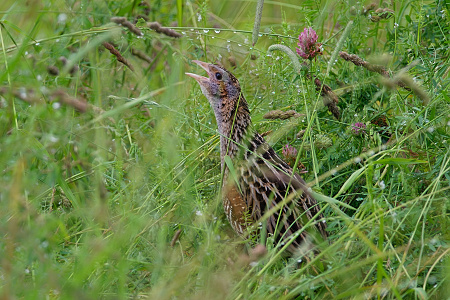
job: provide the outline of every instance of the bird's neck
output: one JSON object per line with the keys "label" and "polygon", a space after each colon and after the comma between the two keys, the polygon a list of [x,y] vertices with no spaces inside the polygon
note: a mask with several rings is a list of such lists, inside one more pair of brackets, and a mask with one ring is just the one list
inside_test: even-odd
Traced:
{"label": "bird's neck", "polygon": [[241,94],[238,101],[231,101],[223,100],[221,106],[215,109],[215,113],[220,135],[220,147],[222,166],[223,168],[224,158],[227,154],[230,158],[236,157],[239,151],[242,147],[246,147],[247,139],[249,135],[251,119],[247,103],[244,97]]}

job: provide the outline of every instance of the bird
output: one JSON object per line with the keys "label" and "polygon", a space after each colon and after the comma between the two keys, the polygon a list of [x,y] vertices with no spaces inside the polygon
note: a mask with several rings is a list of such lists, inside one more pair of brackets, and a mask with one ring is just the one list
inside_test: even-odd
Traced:
{"label": "bird", "polygon": [[[221,167],[223,176],[222,185],[222,199],[224,211],[231,226],[238,235],[245,237],[249,236],[248,230],[255,227],[257,232],[265,230],[265,236],[273,236],[275,242],[285,245],[289,254],[295,254],[301,247],[305,250],[305,244],[309,245],[307,251],[312,250],[311,231],[304,230],[304,224],[313,218],[316,236],[322,236],[322,240],[327,240],[328,236],[326,222],[319,205],[312,195],[306,183],[300,175],[296,174],[290,166],[278,156],[274,150],[252,126],[248,104],[243,94],[238,79],[221,65],[194,60],[192,61],[207,72],[207,77],[191,73],[185,74],[195,79],[200,86],[202,92],[209,102],[214,112],[220,136],[220,147]],[[270,210],[269,217],[264,215]]]}

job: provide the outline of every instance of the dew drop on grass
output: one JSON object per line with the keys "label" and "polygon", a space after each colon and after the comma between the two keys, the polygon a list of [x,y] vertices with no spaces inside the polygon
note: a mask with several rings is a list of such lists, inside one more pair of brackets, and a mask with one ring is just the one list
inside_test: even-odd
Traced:
{"label": "dew drop on grass", "polygon": [[215,33],[219,34],[220,32],[220,30],[214,30]]}
{"label": "dew drop on grass", "polygon": [[208,33],[210,31],[206,29],[203,30],[204,33]]}

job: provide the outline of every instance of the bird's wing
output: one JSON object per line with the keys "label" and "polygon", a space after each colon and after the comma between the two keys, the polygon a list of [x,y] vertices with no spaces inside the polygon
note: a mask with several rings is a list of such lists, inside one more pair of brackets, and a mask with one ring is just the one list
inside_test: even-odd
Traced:
{"label": "bird's wing", "polygon": [[[249,146],[249,150],[240,168],[241,174],[241,189],[244,193],[243,197],[246,202],[251,218],[257,222],[269,210],[282,203],[284,199],[290,199],[278,209],[274,209],[274,213],[267,219],[267,230],[268,232],[285,239],[292,235],[300,233],[292,244],[297,248],[306,237],[306,232],[302,230],[303,224],[318,214],[319,214],[320,208],[315,199],[309,194],[307,185],[300,175],[293,173],[292,168],[283,161],[265,141],[263,137],[256,133]],[[323,237],[327,238],[326,224],[323,220],[321,213],[315,220],[316,227]]]}

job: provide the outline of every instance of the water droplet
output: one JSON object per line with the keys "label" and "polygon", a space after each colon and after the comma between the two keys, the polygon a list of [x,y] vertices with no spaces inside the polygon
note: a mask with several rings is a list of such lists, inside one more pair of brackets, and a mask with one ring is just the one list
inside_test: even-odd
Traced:
{"label": "water droplet", "polygon": [[220,32],[220,30],[214,30],[215,33],[219,34]]}
{"label": "water droplet", "polygon": [[204,33],[208,33],[210,31],[206,29],[203,30]]}
{"label": "water droplet", "polygon": [[259,37],[262,37],[262,34],[258,34]]}
{"label": "water droplet", "polygon": [[239,44],[237,45],[240,47],[243,45]]}
{"label": "water droplet", "polygon": [[38,42],[36,42],[35,45],[38,46],[41,44]]}

